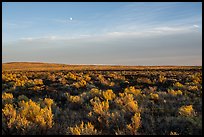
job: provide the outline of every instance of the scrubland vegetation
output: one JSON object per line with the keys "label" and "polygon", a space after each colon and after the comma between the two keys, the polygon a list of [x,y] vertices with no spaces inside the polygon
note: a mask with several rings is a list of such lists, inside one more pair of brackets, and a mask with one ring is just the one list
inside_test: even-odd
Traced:
{"label": "scrubland vegetation", "polygon": [[70,68],[66,70],[62,69],[42,69],[35,71],[28,70],[12,69],[7,66],[3,66],[2,77],[2,134],[5,135],[48,135],[52,134],[57,135],[202,135],[202,67],[135,67],[128,70],[128,66],[124,69],[120,67],[116,67],[112,70],[106,66],[105,70],[93,68],[81,69],[76,69]]}

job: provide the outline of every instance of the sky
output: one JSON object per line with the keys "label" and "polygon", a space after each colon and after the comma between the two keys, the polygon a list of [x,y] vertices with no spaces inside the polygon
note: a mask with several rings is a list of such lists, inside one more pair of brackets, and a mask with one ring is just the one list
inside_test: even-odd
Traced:
{"label": "sky", "polygon": [[142,65],[146,66],[167,65],[183,65],[187,66],[202,65],[202,2],[2,2],[2,62],[40,62],[70,64],[95,64],[118,65]]}

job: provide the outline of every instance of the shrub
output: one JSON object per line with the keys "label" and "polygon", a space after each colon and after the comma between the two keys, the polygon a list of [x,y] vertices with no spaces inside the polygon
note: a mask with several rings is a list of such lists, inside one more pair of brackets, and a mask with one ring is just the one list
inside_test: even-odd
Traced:
{"label": "shrub", "polygon": [[91,79],[91,78],[87,73],[84,77],[85,81],[90,81]]}
{"label": "shrub", "polygon": [[13,101],[13,94],[12,93],[8,93],[4,92],[2,95],[2,105],[4,105],[8,103],[12,103]]}
{"label": "shrub", "polygon": [[182,88],[183,86],[184,85],[178,82],[177,82],[173,85],[178,88]]}
{"label": "shrub", "polygon": [[101,95],[101,91],[100,90],[96,88],[92,88],[90,91],[90,94],[93,96]]}
{"label": "shrub", "polygon": [[[33,100],[29,100],[28,102],[21,101],[19,104],[20,108],[19,109],[19,113],[21,117],[24,117],[28,120],[36,124],[41,126],[42,127],[46,127],[51,128],[53,124],[52,117],[53,119],[53,115],[51,110],[52,109],[48,107],[50,106],[48,106],[44,108],[40,108],[40,104],[36,104],[38,103],[31,101]],[[49,99],[44,99],[45,103],[48,102]]]}
{"label": "shrub", "polygon": [[90,100],[90,101],[93,106],[93,111],[98,114],[102,115],[106,113],[107,112],[109,108],[109,104],[108,100],[104,101],[101,102],[99,98],[98,97],[94,97],[96,98]]}
{"label": "shrub", "polygon": [[107,100],[113,100],[116,96],[111,89],[109,89],[103,92],[103,97]]}
{"label": "shrub", "polygon": [[166,79],[163,75],[159,75],[159,77],[158,81],[161,83],[163,83]]}
{"label": "shrub", "polygon": [[86,81],[82,79],[83,80],[81,80],[78,82],[76,82],[73,84],[76,88],[85,87],[87,83],[86,82]]}
{"label": "shrub", "polygon": [[183,94],[181,90],[178,90],[168,89],[168,93],[174,96],[178,95],[182,95]]}
{"label": "shrub", "polygon": [[53,100],[49,98],[45,98],[44,101],[44,102],[47,106],[49,109],[53,103]]}
{"label": "shrub", "polygon": [[159,99],[159,95],[155,93],[150,93],[150,99],[152,99],[156,101]]}
{"label": "shrub", "polygon": [[18,107],[19,106],[16,110],[12,104],[6,104],[4,108],[2,110],[4,122],[4,126],[5,125],[10,129],[16,129],[19,131],[21,131],[20,134],[29,134],[30,130],[34,129],[36,130],[45,131],[53,126],[53,115],[50,106],[52,103],[51,99],[47,99],[43,100],[49,105],[43,108],[40,107],[40,104],[34,102],[30,99],[27,103],[23,100],[18,103]]}
{"label": "shrub", "polygon": [[137,133],[137,131],[141,124],[141,120],[140,113],[135,113],[133,117],[131,119],[132,123],[127,125],[127,129],[128,129],[131,135],[136,135]]}
{"label": "shrub", "polygon": [[34,79],[35,86],[36,85],[43,85],[43,80],[41,79]]}
{"label": "shrub", "polygon": [[141,94],[141,90],[139,89],[135,89],[135,87],[133,86],[129,86],[131,87],[125,88],[124,92],[127,93],[131,93],[135,95]]}
{"label": "shrub", "polygon": [[23,80],[19,80],[19,79],[15,82],[14,86],[23,87],[26,83],[27,82]]}
{"label": "shrub", "polygon": [[70,72],[69,71],[67,75],[65,75],[65,79],[66,78],[73,80],[76,80],[77,78],[77,76]]}
{"label": "shrub", "polygon": [[115,100],[116,104],[117,104],[121,107],[126,111],[134,112],[138,112],[139,111],[138,109],[138,105],[137,101],[134,100],[133,95],[134,94],[120,93],[119,94],[120,97],[116,99]]}
{"label": "shrub", "polygon": [[2,100],[13,99],[13,94],[12,93],[8,93],[4,92],[2,95]]}
{"label": "shrub", "polygon": [[[2,110],[3,120],[4,118],[3,122],[4,121],[8,127],[9,128],[11,128],[13,125],[16,119],[17,112],[16,111],[16,110],[12,104],[5,104],[5,106]],[[4,126],[3,128],[5,128]]]}
{"label": "shrub", "polygon": [[97,133],[97,131],[91,123],[89,122],[86,124],[84,124],[83,120],[82,122],[79,126],[77,125],[74,127],[69,127],[68,130],[68,134],[70,131],[72,135],[96,135]]}
{"label": "shrub", "polygon": [[198,86],[190,86],[189,85],[188,90],[193,91],[198,91]]}
{"label": "shrub", "polygon": [[81,100],[80,96],[74,96],[70,95],[68,99],[69,101],[73,103],[77,103],[81,104],[82,102],[82,98]]}
{"label": "shrub", "polygon": [[187,105],[189,106],[183,106],[179,108],[179,114],[185,116],[192,116],[196,113],[195,112],[192,105]]}

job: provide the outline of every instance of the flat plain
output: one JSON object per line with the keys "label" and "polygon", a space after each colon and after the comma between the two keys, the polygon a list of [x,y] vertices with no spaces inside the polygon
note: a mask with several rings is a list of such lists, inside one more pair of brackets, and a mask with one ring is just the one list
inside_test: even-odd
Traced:
{"label": "flat plain", "polygon": [[18,62],[2,63],[2,134],[10,134],[14,135],[21,134],[33,134],[46,135],[50,134],[61,135],[151,135],[202,135],[202,66],[130,66],[86,65],[74,65],[58,64],[40,63]]}

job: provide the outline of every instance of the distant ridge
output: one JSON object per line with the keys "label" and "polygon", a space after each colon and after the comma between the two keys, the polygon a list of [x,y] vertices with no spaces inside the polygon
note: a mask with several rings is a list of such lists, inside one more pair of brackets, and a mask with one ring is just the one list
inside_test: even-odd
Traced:
{"label": "distant ridge", "polygon": [[147,69],[145,70],[160,69],[181,69],[202,69],[202,66],[131,66],[113,65],[73,65],[52,63],[36,62],[8,62],[2,64],[2,71],[50,71],[69,70],[120,70],[118,71],[125,70],[142,70]]}
{"label": "distant ridge", "polygon": [[[38,62],[8,62],[4,63],[1,64],[59,64],[60,66],[60,63],[52,63]],[[67,64],[62,64],[65,65]]]}

